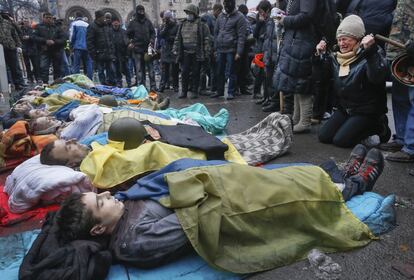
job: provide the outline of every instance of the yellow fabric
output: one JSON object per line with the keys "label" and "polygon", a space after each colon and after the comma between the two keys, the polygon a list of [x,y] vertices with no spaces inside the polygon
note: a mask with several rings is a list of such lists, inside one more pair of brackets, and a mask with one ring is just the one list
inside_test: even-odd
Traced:
{"label": "yellow fabric", "polygon": [[235,163],[247,165],[247,163],[240,153],[238,151],[230,141],[226,138],[225,138],[221,140],[224,144],[228,145],[228,149],[225,153],[224,155],[227,160],[232,162]]}
{"label": "yellow fabric", "polygon": [[343,54],[339,52],[337,52],[337,60],[340,66],[339,73],[339,77],[344,77],[348,75],[350,71],[350,64],[357,60],[358,58],[357,53],[356,53],[359,47],[359,44],[357,44],[353,51],[346,53]]}
{"label": "yellow fabric", "polygon": [[[144,144],[135,149],[123,151],[123,143],[110,141],[110,143],[103,146],[95,142],[92,145],[92,150],[82,162],[80,168],[81,171],[88,175],[92,182],[97,188],[106,189],[113,187],[134,177],[150,171],[155,171],[160,169],[174,161],[183,158],[188,158],[206,160],[206,157],[204,153],[167,144],[157,141]],[[240,162],[240,154],[233,152],[225,158],[230,161]]]}
{"label": "yellow fabric", "polygon": [[163,205],[174,209],[182,227],[196,252],[213,267],[237,273],[251,273],[276,268],[305,258],[311,249],[319,249],[325,252],[345,251],[367,245],[372,239],[376,239],[367,226],[356,218],[346,206],[341,193],[326,173],[321,168],[314,166],[299,166],[270,170],[245,165],[228,164],[216,166],[196,167],[184,171],[168,173],[165,177],[169,187],[170,195],[159,200]]}
{"label": "yellow fabric", "polygon": [[[47,108],[49,112],[53,113],[58,110],[63,106],[72,101],[73,101],[73,99],[57,94],[53,94],[46,97],[38,97],[34,100],[33,104],[36,105],[47,104],[48,106]],[[88,104],[90,104],[82,100],[80,100],[81,105]]]}

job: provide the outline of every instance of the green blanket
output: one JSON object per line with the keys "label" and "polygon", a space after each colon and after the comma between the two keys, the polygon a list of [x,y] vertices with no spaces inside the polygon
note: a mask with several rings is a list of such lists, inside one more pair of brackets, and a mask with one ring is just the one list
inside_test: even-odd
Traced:
{"label": "green blanket", "polygon": [[311,249],[316,248],[326,252],[342,251],[364,246],[375,238],[367,226],[358,220],[347,208],[341,194],[328,175],[320,168],[313,166],[290,167],[272,170],[234,164],[218,166],[200,167],[165,175],[170,191],[170,196],[160,200],[167,207],[174,208],[186,234],[198,254],[214,267],[237,273],[249,273],[266,270],[289,264],[304,258]]}

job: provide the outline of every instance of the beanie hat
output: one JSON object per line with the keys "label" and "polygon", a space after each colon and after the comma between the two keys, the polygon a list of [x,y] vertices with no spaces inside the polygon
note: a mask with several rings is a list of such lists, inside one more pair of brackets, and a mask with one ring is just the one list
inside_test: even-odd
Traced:
{"label": "beanie hat", "polygon": [[137,5],[135,11],[140,11],[138,10],[145,11],[145,7],[142,5]]}
{"label": "beanie hat", "polygon": [[95,11],[95,18],[97,19],[103,17],[104,17],[104,12],[100,10],[96,10],[98,11]]}
{"label": "beanie hat", "polygon": [[352,37],[356,39],[362,39],[365,35],[365,28],[364,24],[362,20],[359,16],[355,15],[350,15],[343,19],[337,30],[336,37],[347,36]]}
{"label": "beanie hat", "polygon": [[173,13],[169,10],[165,10],[167,11],[164,11],[163,16],[164,18],[168,18],[170,19],[174,18],[174,17]]}

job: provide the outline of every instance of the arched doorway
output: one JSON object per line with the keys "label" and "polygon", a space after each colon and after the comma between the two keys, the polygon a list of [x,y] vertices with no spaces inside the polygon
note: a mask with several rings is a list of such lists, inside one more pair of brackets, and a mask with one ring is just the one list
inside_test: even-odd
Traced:
{"label": "arched doorway", "polygon": [[65,19],[67,23],[74,21],[76,17],[76,14],[79,13],[84,17],[88,18],[88,23],[92,22],[92,18],[93,19],[89,11],[82,7],[78,6],[72,6],[74,7],[70,7],[66,12]]}
{"label": "arched doorway", "polygon": [[106,13],[108,12],[112,14],[112,18],[116,17],[120,20],[121,24],[123,23],[123,19],[121,15],[116,10],[109,8],[102,8],[104,9],[100,9],[104,12],[102,13]]}

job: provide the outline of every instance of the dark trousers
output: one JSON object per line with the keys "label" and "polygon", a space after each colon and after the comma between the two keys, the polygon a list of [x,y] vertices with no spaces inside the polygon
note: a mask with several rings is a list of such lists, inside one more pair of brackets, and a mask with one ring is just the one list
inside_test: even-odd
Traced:
{"label": "dark trousers", "polygon": [[170,83],[170,79],[172,81],[172,85],[174,89],[178,88],[179,76],[179,68],[178,64],[174,63],[172,63],[162,62],[161,69],[162,73],[161,74],[161,82],[160,87],[169,87]]}
{"label": "dark trousers", "polygon": [[122,75],[125,75],[126,81],[129,88],[131,85],[131,74],[128,67],[128,59],[123,57],[118,57],[114,63],[115,71],[115,76],[116,84],[118,87],[122,87]]}
{"label": "dark trousers", "polygon": [[35,54],[23,54],[24,61],[26,69],[27,75],[27,79],[31,82],[35,81],[33,79],[40,80],[39,69],[39,56]]}
{"label": "dark trousers", "polygon": [[226,81],[229,80],[228,89],[228,95],[234,95],[237,82],[237,76],[236,78],[234,63],[235,65],[235,53],[217,53],[216,63],[217,69],[216,75],[217,81],[216,85],[217,87],[217,93],[224,96],[225,85]]}
{"label": "dark trousers", "polygon": [[145,61],[144,58],[144,53],[134,53],[133,56],[135,63],[136,79],[137,85],[146,85],[146,71],[148,71],[148,74],[150,82],[150,87],[151,91],[156,89],[156,85],[154,67],[154,62],[150,59],[149,61]]}
{"label": "dark trousers", "polygon": [[249,89],[247,88],[251,85],[252,80],[250,72],[250,65],[249,56],[247,52],[244,52],[237,62],[235,62],[235,70],[237,78],[236,80],[237,82],[236,87],[240,92],[242,94],[249,94]]}
{"label": "dark trousers", "polygon": [[185,53],[185,51],[183,55],[182,70],[182,91],[185,95],[188,91],[190,81],[191,83],[191,87],[193,91],[194,94],[198,94],[199,81],[200,75],[200,63],[201,62],[197,61],[196,53]]}
{"label": "dark trousers", "polygon": [[371,135],[379,133],[381,128],[379,124],[379,116],[355,115],[350,115],[340,110],[336,110],[331,117],[321,128],[319,132],[319,141],[323,143],[331,144],[331,143],[337,146],[346,148],[348,147],[352,147],[359,143],[364,139]]}
{"label": "dark trousers", "polygon": [[98,71],[98,75],[100,83],[106,85],[115,85],[115,69],[114,64],[111,60],[107,60],[103,61],[98,60],[97,62],[96,60],[96,67]]}
{"label": "dark trousers", "polygon": [[326,82],[327,81],[314,81],[313,84],[314,103],[313,106],[313,118],[321,120],[323,117],[325,112],[331,112],[332,110],[333,98],[333,94],[329,94],[333,91],[330,90],[331,86],[330,81]]}
{"label": "dark trousers", "polygon": [[24,84],[24,82],[20,68],[18,62],[17,52],[14,48],[14,50],[4,49],[4,54],[6,66],[9,68],[11,79],[15,86],[19,86],[23,84]]}
{"label": "dark trousers", "polygon": [[[205,90],[209,86],[211,91],[216,91],[216,62],[214,56],[215,55],[211,55],[209,62],[206,62],[202,63],[200,73],[200,88],[201,90]],[[207,79],[208,77],[208,81],[207,83]]]}
{"label": "dark trousers", "polygon": [[81,63],[82,62],[84,69],[84,74],[85,74],[91,79],[93,79],[93,69],[92,60],[89,55],[87,50],[75,49],[73,55],[73,68],[72,66],[73,73],[77,74],[80,73],[80,69]]}
{"label": "dark trousers", "polygon": [[256,96],[260,96],[261,94],[262,85],[264,89],[265,87],[265,73],[264,69],[260,69],[257,73],[257,76],[255,77],[254,84],[254,95]]}
{"label": "dark trousers", "polygon": [[43,82],[43,83],[47,84],[49,81],[49,68],[51,63],[52,63],[53,69],[53,79],[56,80],[56,79],[61,77],[62,52],[61,51],[58,51],[54,52],[42,52],[40,55],[40,75]]}

